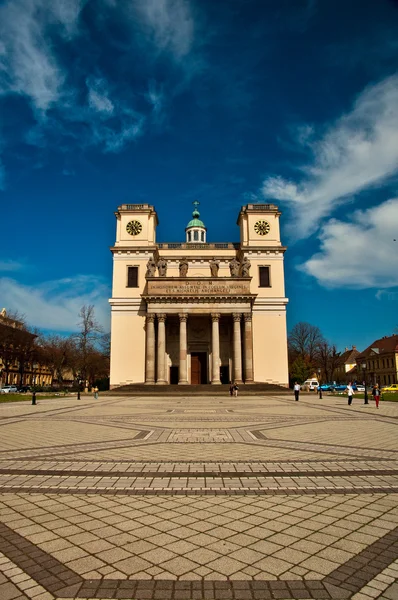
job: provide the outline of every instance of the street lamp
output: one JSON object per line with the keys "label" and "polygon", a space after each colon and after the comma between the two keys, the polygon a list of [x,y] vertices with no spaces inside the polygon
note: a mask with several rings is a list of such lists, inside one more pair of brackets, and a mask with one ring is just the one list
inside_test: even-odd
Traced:
{"label": "street lamp", "polygon": [[81,385],[82,381],[79,376],[78,381],[78,385],[77,400],[80,400],[81,399],[80,395],[81,391]]}
{"label": "street lamp", "polygon": [[318,385],[319,399],[322,399],[322,389],[320,383],[321,368],[319,366],[318,371]]}
{"label": "street lamp", "polygon": [[38,363],[36,362],[34,362],[32,366],[33,371],[32,386],[33,384],[32,397],[32,405],[36,405],[36,392],[35,388],[36,380],[36,372],[38,367]]}
{"label": "street lamp", "polygon": [[366,382],[366,362],[363,362],[361,366],[362,366],[363,375],[364,391],[364,403],[365,405],[369,404],[368,400],[368,396]]}

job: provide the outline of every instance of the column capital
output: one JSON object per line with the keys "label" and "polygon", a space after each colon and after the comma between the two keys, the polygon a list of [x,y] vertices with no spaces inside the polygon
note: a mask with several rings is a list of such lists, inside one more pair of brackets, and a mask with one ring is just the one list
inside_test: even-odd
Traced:
{"label": "column capital", "polygon": [[252,314],[250,313],[244,313],[244,321],[247,322],[251,322],[252,320]]}
{"label": "column capital", "polygon": [[152,324],[155,320],[155,314],[151,313],[152,314],[147,314],[146,317],[147,322],[152,322]]}
{"label": "column capital", "polygon": [[167,317],[166,313],[159,313],[156,315],[159,322],[165,322]]}
{"label": "column capital", "polygon": [[234,322],[241,321],[242,314],[240,313],[232,313],[232,315]]}
{"label": "column capital", "polygon": [[188,318],[188,314],[184,313],[179,313],[178,315],[180,322],[186,322]]}
{"label": "column capital", "polygon": [[216,322],[220,320],[220,315],[221,317],[220,313],[211,313],[211,318],[213,322]]}

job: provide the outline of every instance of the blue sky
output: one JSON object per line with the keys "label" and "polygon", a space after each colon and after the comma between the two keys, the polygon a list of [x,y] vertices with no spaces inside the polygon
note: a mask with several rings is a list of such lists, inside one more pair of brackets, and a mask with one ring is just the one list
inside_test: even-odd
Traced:
{"label": "blue sky", "polygon": [[273,200],[282,210],[282,237],[289,250],[285,254],[289,329],[300,320],[319,326],[326,338],[340,349],[353,344],[361,349],[380,336],[392,334],[398,324],[398,4],[396,0],[89,0],[0,0],[0,187],[1,217],[0,256],[0,305],[26,314],[31,326],[68,333],[76,327],[78,312],[83,303],[94,303],[99,320],[108,328],[112,261],[109,249],[115,238],[114,212],[121,203],[154,203],[159,216],[158,241],[184,241],[184,229],[191,216],[193,200],[199,199],[201,215],[208,228],[208,241],[238,241],[236,220],[241,204]]}

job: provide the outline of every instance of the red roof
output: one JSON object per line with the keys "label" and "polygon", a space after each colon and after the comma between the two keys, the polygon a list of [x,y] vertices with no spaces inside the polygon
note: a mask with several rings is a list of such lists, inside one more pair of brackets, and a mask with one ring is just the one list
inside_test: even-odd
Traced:
{"label": "red roof", "polygon": [[391,352],[398,352],[398,335],[393,335],[391,336],[386,336],[375,341],[364,350],[361,354],[361,356],[369,356],[374,350],[378,354],[386,353]]}

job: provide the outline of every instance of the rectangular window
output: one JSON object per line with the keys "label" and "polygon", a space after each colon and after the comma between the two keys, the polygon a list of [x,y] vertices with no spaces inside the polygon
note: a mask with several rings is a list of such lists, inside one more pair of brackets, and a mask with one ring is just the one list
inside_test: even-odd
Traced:
{"label": "rectangular window", "polygon": [[259,269],[259,287],[271,287],[270,278],[270,267],[268,266],[260,266]]}
{"label": "rectangular window", "polygon": [[128,266],[127,271],[127,287],[138,287],[138,267],[136,266]]}

